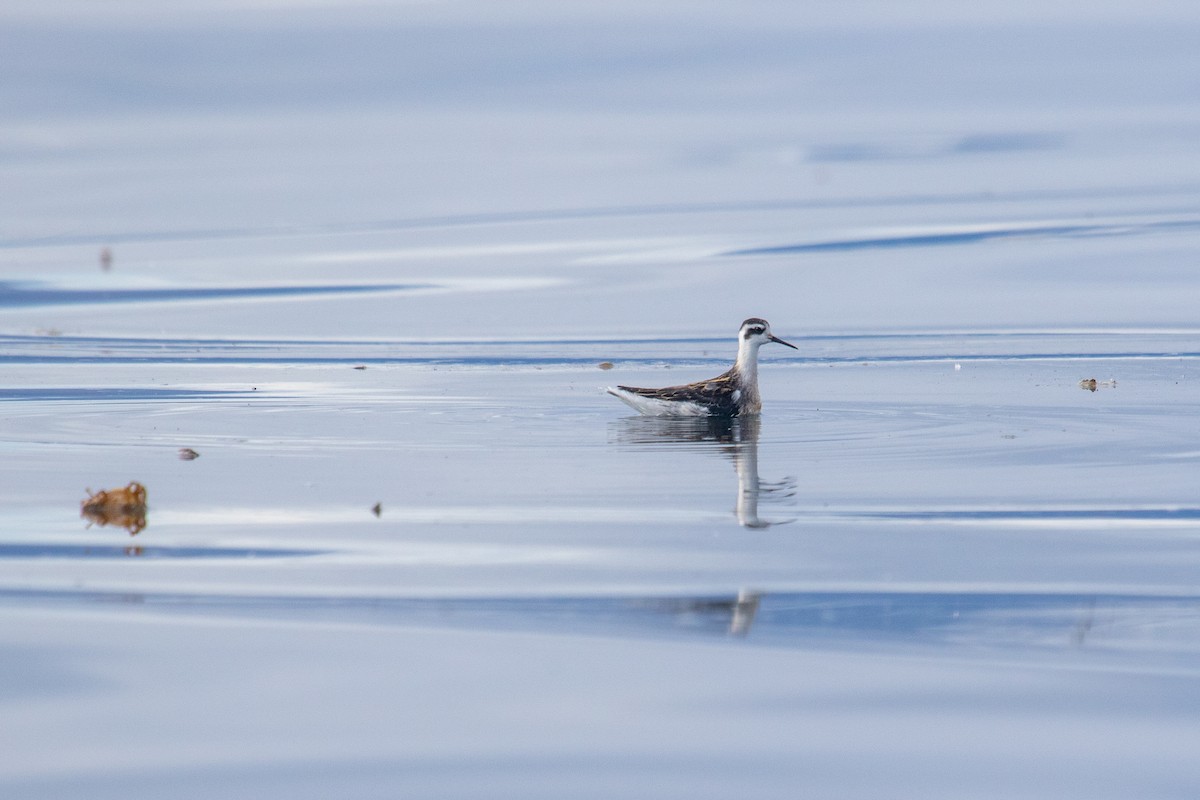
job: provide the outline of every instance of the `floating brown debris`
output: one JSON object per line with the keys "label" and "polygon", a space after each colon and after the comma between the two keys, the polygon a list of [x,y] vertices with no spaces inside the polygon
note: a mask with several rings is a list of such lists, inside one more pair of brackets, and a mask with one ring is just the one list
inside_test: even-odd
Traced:
{"label": "floating brown debris", "polygon": [[111,248],[107,247],[103,247],[100,252],[99,256],[99,260],[102,270],[107,271],[111,269],[113,262],[113,254]]}
{"label": "floating brown debris", "polygon": [[146,488],[138,482],[132,482],[123,488],[93,492],[87,489],[89,497],[82,502],[81,515],[92,523],[102,527],[111,524],[125,529],[132,535],[136,535],[146,527]]}
{"label": "floating brown debris", "polygon": [[353,367],[353,369],[358,370],[365,370],[367,369],[366,365],[357,365]]}
{"label": "floating brown debris", "polygon": [[598,367],[602,370],[611,370],[615,365],[609,361],[599,362]]}
{"label": "floating brown debris", "polygon": [[1097,391],[1098,388],[1113,388],[1117,385],[1117,381],[1113,379],[1102,381],[1093,378],[1081,380],[1079,384],[1081,388],[1093,392]]}
{"label": "floating brown debris", "polygon": [[371,509],[372,512],[377,518],[381,516],[382,510],[382,506],[380,502],[377,502]]}
{"label": "floating brown debris", "polygon": [[200,454],[192,448],[185,447],[179,449],[179,459],[189,461],[199,458]]}

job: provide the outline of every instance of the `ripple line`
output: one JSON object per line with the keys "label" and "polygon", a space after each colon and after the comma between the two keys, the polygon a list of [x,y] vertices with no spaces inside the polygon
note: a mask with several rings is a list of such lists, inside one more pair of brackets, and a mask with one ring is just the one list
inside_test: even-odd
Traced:
{"label": "ripple line", "polygon": [[1004,227],[990,227],[975,229],[861,238],[852,238],[747,248],[724,252],[722,256],[752,256],[832,252],[971,244],[996,239],[1044,236],[1123,235],[1168,230],[1200,230],[1200,219],[1185,219],[1135,223],[1122,223],[1039,225]]}

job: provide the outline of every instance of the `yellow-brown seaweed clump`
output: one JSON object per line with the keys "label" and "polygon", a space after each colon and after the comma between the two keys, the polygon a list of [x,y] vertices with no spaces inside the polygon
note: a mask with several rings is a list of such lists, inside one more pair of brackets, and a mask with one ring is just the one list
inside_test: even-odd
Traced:
{"label": "yellow-brown seaweed clump", "polygon": [[132,482],[123,488],[93,492],[87,488],[89,497],[82,502],[81,515],[92,524],[103,526],[111,524],[125,529],[132,535],[136,535],[146,527],[146,499],[147,493],[145,487],[137,482]]}

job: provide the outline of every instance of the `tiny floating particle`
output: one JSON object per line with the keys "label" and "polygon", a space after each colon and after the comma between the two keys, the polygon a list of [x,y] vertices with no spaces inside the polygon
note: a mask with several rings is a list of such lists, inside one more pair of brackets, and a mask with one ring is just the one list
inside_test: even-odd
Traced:
{"label": "tiny floating particle", "polygon": [[188,460],[186,461],[194,460],[200,456],[200,454],[192,448],[185,447],[178,450],[180,460]]}
{"label": "tiny floating particle", "polygon": [[100,265],[103,271],[108,271],[111,269],[113,261],[113,254],[111,248],[106,246],[102,248],[99,254],[99,259]]}
{"label": "tiny floating particle", "polygon": [[614,366],[612,362],[608,361],[603,361],[598,364],[598,367],[602,370],[611,370]]}
{"label": "tiny floating particle", "polygon": [[381,516],[382,511],[382,507],[381,502],[377,502],[371,509],[372,512],[377,518]]}
{"label": "tiny floating particle", "polygon": [[365,370],[367,369],[366,365],[357,365],[353,367],[353,369],[358,370]]}
{"label": "tiny floating particle", "polygon": [[81,516],[89,521],[89,525],[94,524],[102,527],[111,524],[126,529],[132,537],[146,528],[147,494],[145,487],[137,482],[132,482],[125,487],[111,490],[102,490],[94,493],[87,488],[89,497],[81,503]]}

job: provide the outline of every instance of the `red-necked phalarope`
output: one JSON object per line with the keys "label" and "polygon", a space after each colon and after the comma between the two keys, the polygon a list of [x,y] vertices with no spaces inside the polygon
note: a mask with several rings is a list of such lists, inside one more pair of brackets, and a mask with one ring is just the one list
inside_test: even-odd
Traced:
{"label": "red-necked phalarope", "polygon": [[767,321],[759,318],[749,318],[742,323],[739,333],[739,346],[736,362],[728,371],[712,379],[684,385],[656,389],[621,386],[606,388],[608,392],[645,415],[654,416],[735,416],[759,413],[762,405],[757,380],[757,360],[759,347],[768,342],[775,342],[798,350],[795,346],[772,335]]}

